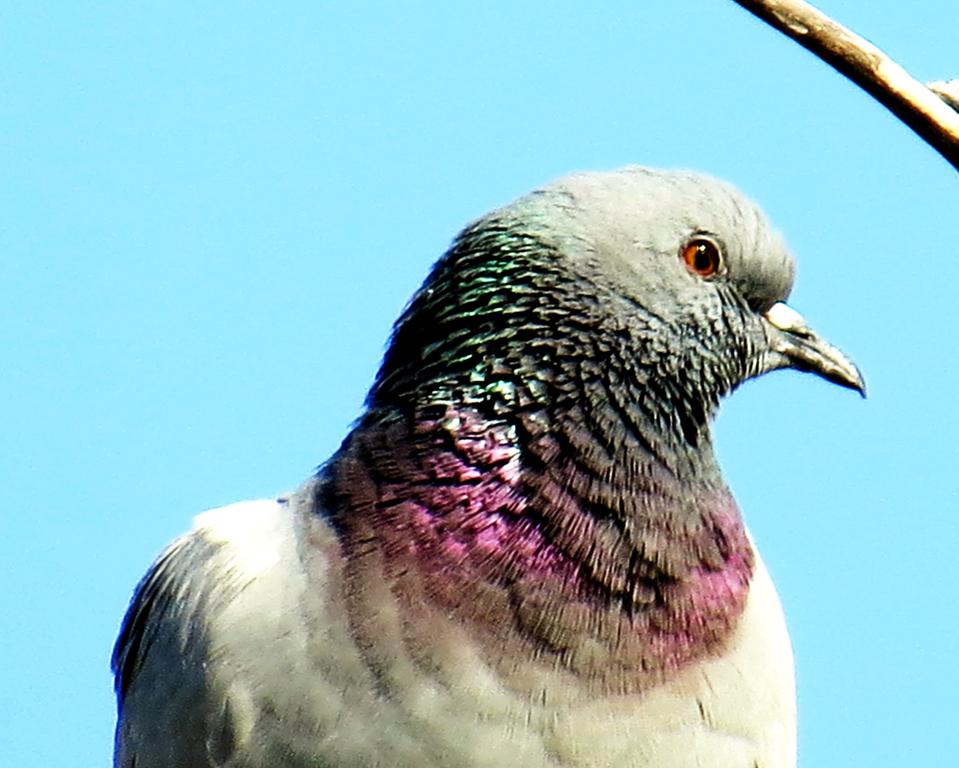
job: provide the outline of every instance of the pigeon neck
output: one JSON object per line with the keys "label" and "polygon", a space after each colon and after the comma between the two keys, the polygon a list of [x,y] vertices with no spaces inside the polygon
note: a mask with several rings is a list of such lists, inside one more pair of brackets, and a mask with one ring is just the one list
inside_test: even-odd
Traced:
{"label": "pigeon neck", "polygon": [[470,409],[489,421],[503,420],[517,430],[516,439],[526,454],[560,452],[577,456],[587,470],[670,475],[681,485],[721,486],[708,425],[724,384],[706,386],[681,368],[683,338],[669,339],[670,329],[651,313],[586,274],[575,274],[537,238],[486,226],[466,233],[439,263],[400,319],[368,401],[370,422],[383,414],[400,413],[416,421],[442,419],[447,410]]}
{"label": "pigeon neck", "polygon": [[[502,670],[515,669],[518,659],[535,666],[548,658],[589,687],[608,692],[639,691],[661,682],[688,664],[720,650],[731,635],[744,608],[754,557],[734,502],[724,488],[686,487],[671,474],[639,465],[632,473],[607,476],[578,469],[575,458],[558,447],[530,453],[517,438],[524,427],[504,420],[491,421],[470,408],[447,409],[442,418],[410,421],[397,414],[358,427],[329,466],[319,487],[318,503],[339,533],[346,565],[346,593],[359,596],[355,609],[363,611],[362,596],[386,584],[405,614],[424,617],[402,630],[415,647],[417,626],[434,626],[437,621],[468,627],[488,660]],[[354,617],[356,632],[366,632],[364,617]],[[373,645],[386,641],[373,636],[363,639]]]}
{"label": "pigeon neck", "polygon": [[[510,236],[507,249],[479,253],[476,243],[441,260],[398,324],[363,417],[324,472],[318,503],[337,530],[358,583],[348,588],[358,594],[385,578],[397,599],[437,606],[438,614],[486,631],[489,653],[556,654],[562,665],[582,664],[585,677],[604,674],[614,659],[630,680],[601,682],[636,689],[717,648],[732,631],[745,603],[754,558],[737,509],[719,475],[709,436],[709,419],[717,397],[704,395],[669,371],[676,361],[639,307],[610,309],[617,297],[559,270],[543,253],[542,244]],[[490,626],[491,616],[513,616],[509,626]],[[487,227],[474,236],[496,238]]]}

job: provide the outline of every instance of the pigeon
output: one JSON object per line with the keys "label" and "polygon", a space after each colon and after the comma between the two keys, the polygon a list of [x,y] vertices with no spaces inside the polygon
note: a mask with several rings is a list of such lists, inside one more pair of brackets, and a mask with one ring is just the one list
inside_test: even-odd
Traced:
{"label": "pigeon", "polygon": [[205,512],[160,555],[136,589],[111,658],[119,704],[114,757],[115,768],[493,767],[784,768],[796,765],[795,700],[792,650],[777,593],[720,471],[709,429],[720,400],[746,380],[777,369],[794,368],[866,394],[860,370],[786,303],[794,278],[794,258],[759,208],[732,186],[699,173],[632,168],[568,175],[476,220],[458,235],[400,316],[361,415],[335,454],[296,491],[277,499],[244,502]]}

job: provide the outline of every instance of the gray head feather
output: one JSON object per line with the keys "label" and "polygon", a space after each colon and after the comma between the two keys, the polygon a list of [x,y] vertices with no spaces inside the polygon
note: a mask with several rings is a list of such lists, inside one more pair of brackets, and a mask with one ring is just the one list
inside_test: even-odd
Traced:
{"label": "gray head feather", "polygon": [[731,185],[706,175],[690,172],[671,172],[633,166],[610,172],[582,173],[568,176],[527,196],[486,218],[509,218],[551,236],[562,253],[588,261],[608,272],[620,266],[629,276],[623,282],[645,298],[667,288],[681,297],[690,286],[701,287],[701,282],[684,270],[677,257],[681,247],[693,234],[710,234],[720,242],[725,254],[725,280],[733,284],[754,310],[762,311],[789,297],[795,273],[794,261],[781,238],[758,207]]}

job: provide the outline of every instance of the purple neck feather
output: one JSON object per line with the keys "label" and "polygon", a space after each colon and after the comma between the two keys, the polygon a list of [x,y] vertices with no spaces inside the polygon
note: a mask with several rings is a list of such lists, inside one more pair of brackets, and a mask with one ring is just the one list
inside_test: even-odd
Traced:
{"label": "purple neck feather", "polygon": [[754,559],[738,510],[727,490],[714,482],[692,486],[654,465],[620,467],[621,456],[591,479],[553,447],[548,432],[533,442],[517,438],[517,425],[486,419],[467,408],[449,409],[442,418],[398,419],[361,425],[332,464],[322,504],[340,530],[346,558],[353,564],[353,591],[362,591],[366,580],[386,580],[396,598],[414,605],[425,602],[459,623],[468,623],[491,657],[513,665],[516,658],[549,659],[588,684],[608,690],[639,691],[720,648],[733,631],[745,605]]}

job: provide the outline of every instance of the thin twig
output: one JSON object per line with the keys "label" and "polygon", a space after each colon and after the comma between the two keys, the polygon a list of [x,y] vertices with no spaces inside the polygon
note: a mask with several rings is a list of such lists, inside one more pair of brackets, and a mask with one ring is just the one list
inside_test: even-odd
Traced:
{"label": "thin twig", "polygon": [[954,110],[959,110],[959,79],[955,79],[947,82],[943,81],[938,81],[929,83],[926,85],[949,104]]}
{"label": "thin twig", "polygon": [[872,95],[937,151],[959,171],[959,112],[933,91],[913,78],[899,65],[872,44],[836,22],[809,4],[800,0],[735,0],[738,4],[796,41]]}

